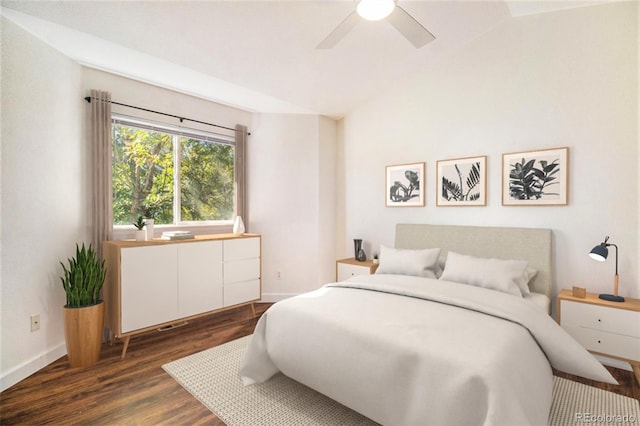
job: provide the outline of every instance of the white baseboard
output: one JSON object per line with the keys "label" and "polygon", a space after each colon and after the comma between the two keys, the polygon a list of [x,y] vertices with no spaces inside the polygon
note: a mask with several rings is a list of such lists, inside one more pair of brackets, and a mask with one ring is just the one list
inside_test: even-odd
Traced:
{"label": "white baseboard", "polygon": [[262,295],[261,302],[269,303],[273,303],[298,295],[298,293],[263,293]]}
{"label": "white baseboard", "polygon": [[67,354],[66,345],[64,342],[62,344],[27,361],[26,361],[0,376],[0,392],[5,390],[36,372]]}

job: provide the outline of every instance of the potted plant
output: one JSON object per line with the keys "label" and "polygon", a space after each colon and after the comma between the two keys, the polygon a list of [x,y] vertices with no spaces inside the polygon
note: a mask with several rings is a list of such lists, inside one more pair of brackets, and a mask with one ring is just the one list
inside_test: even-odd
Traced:
{"label": "potted plant", "polygon": [[68,268],[62,261],[63,274],[61,278],[62,284],[66,294],[66,303],[63,312],[65,338],[69,362],[72,367],[85,367],[95,364],[100,358],[104,320],[104,301],[100,299],[100,292],[105,279],[106,269],[104,265],[104,260],[99,259],[91,244],[87,249],[83,243],[81,249],[76,243],[76,256],[68,259]]}
{"label": "potted plant", "polygon": [[135,237],[136,241],[145,241],[146,237],[146,234],[143,228],[144,228],[145,224],[145,220],[141,214],[139,217],[138,215],[137,221],[132,224],[137,228],[137,229],[135,233]]}

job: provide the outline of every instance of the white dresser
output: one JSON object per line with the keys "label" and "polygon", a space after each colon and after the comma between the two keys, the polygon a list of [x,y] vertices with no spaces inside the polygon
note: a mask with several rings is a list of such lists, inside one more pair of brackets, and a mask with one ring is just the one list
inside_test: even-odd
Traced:
{"label": "white dresser", "polygon": [[588,293],[585,298],[574,297],[570,290],[562,290],[558,296],[558,321],[563,328],[588,350],[597,354],[629,362],[640,384],[640,299],[626,298],[625,302],[619,303],[599,299],[598,294]]}
{"label": "white dresser", "polygon": [[107,241],[103,243],[103,253],[107,274],[103,290],[106,312],[105,324],[109,329],[112,338],[125,338],[122,356],[124,357],[131,336],[148,330],[178,323],[189,319],[214,313],[227,308],[255,302],[261,298],[261,235],[251,234],[238,235],[230,234],[217,235],[199,236],[190,240],[169,241],[160,239],[142,242],[128,240],[118,241]]}

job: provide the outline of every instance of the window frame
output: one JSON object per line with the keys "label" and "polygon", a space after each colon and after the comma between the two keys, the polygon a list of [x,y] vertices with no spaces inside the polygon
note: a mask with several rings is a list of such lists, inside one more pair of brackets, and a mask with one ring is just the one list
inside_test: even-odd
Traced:
{"label": "window frame", "polygon": [[[185,221],[175,224],[154,224],[154,229],[159,231],[154,233],[157,237],[159,232],[179,230],[187,230],[197,234],[211,234],[228,233],[232,231],[234,219],[238,211],[238,200],[244,195],[238,193],[243,189],[238,186],[238,174],[245,169],[242,158],[238,158],[238,149],[236,138],[228,135],[160,122],[131,116],[119,113],[111,113],[111,126],[113,133],[113,126],[117,124],[157,132],[170,134],[173,138],[173,150],[175,171],[174,176],[174,218],[180,215],[180,209],[179,204],[181,200],[180,181],[181,144],[177,142],[180,137],[194,138],[199,140],[234,146],[234,210],[233,217],[228,220],[206,221]],[[113,225],[113,239],[128,239],[134,237],[135,229],[132,225]],[[113,140],[111,144],[113,150]]]}

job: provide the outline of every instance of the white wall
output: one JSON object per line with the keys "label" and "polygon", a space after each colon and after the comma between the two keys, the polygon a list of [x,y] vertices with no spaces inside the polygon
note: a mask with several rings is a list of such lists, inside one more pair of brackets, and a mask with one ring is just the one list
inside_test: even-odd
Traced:
{"label": "white wall", "polygon": [[[586,254],[607,235],[620,247],[620,294],[638,298],[640,290],[638,141],[638,2],[624,2],[510,19],[504,24],[440,60],[415,80],[403,83],[348,115],[341,124],[341,157],[345,158],[337,187],[344,218],[339,254],[352,255],[352,238],[364,238],[368,244],[368,252],[382,244],[393,245],[394,224],[401,222],[420,223],[544,227],[554,231],[555,290],[580,284],[592,292],[612,292],[614,261],[611,257],[605,264],[592,261]],[[570,166],[569,205],[561,207],[501,207],[501,157],[504,153],[565,146],[570,147]],[[488,155],[488,205],[484,207],[435,207],[435,161],[477,155]],[[385,208],[383,197],[385,165],[427,161],[427,206],[422,208]]]}
{"label": "white wall", "polygon": [[[86,151],[82,134],[83,103],[81,85],[81,67],[23,31],[9,21],[2,19],[2,116],[1,120],[2,154],[1,172],[2,176],[1,215],[2,219],[1,296],[1,338],[0,387],[4,389],[66,353],[62,323],[62,308],[65,302],[64,293],[59,280],[60,266],[58,262],[73,254],[76,242],[87,241],[85,197],[88,172],[84,160]],[[30,318],[31,314],[40,314],[41,329],[30,333]]]}
{"label": "white wall", "polygon": [[319,117],[319,161],[317,165],[319,177],[319,224],[318,263],[320,267],[318,279],[321,284],[336,281],[336,249],[337,235],[336,231],[337,221],[337,202],[336,195],[337,173],[337,161],[338,137],[336,120],[324,117]]}
{"label": "white wall", "polygon": [[[636,58],[636,70],[640,70],[640,7],[636,7]],[[637,127],[636,134],[640,145],[640,105],[636,106],[636,121]],[[637,104],[640,104],[640,76],[636,86],[636,96]],[[638,192],[640,192],[640,168],[638,168],[637,181]],[[640,246],[640,224],[636,229],[638,243]],[[637,150],[637,164],[640,164],[640,146]],[[636,201],[638,211],[640,212],[640,195]],[[637,259],[635,260],[636,264],[640,264],[640,252]]]}
{"label": "white wall", "polygon": [[335,204],[332,197],[335,159],[335,124],[332,120],[312,115],[257,114],[251,126],[252,134],[248,148],[248,169],[249,219],[252,232],[262,233],[262,281],[263,301],[273,301],[314,289],[334,278],[335,247],[333,218],[335,214]]}

